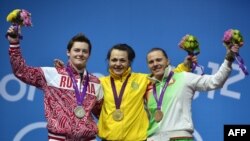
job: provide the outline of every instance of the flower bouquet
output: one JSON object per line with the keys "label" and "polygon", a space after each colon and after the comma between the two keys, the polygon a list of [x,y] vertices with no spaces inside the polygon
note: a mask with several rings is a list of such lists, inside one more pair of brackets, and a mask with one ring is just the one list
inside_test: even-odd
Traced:
{"label": "flower bouquet", "polygon": [[[188,55],[193,56],[195,55],[196,57],[200,52],[199,43],[196,37],[192,35],[188,34],[184,36],[179,43],[178,46],[182,49],[186,51],[187,51]],[[199,64],[198,66],[197,62],[192,62],[192,71],[193,73],[196,67],[200,67],[203,75],[204,73],[203,69]]]}
{"label": "flower bouquet", "polygon": [[16,34],[9,35],[12,37],[17,38],[15,37],[19,36],[19,38],[23,38],[22,37],[19,32],[19,27],[24,26],[28,27],[31,26],[32,26],[31,17],[31,12],[30,14],[27,10],[21,9],[16,9],[12,11],[8,14],[8,15],[6,19],[8,23],[9,22],[15,27],[16,33]]}
{"label": "flower bouquet", "polygon": [[[242,47],[244,43],[243,37],[240,32],[239,30],[235,29],[230,29],[226,31],[225,31],[223,39],[223,43],[228,49],[232,49],[230,48],[234,46]],[[248,75],[248,72],[246,67],[244,63],[244,61],[239,54],[240,53],[235,53],[235,58],[239,65],[239,66],[245,75]]]}

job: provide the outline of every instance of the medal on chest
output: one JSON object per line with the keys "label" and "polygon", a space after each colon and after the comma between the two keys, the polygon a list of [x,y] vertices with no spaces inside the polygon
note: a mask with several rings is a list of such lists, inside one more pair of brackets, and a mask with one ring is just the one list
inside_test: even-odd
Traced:
{"label": "medal on chest", "polygon": [[122,99],[125,89],[126,86],[129,78],[131,74],[129,74],[124,82],[120,91],[120,93],[118,97],[115,85],[114,80],[111,76],[110,79],[111,84],[114,97],[115,105],[116,105],[116,109],[112,114],[113,120],[117,121],[121,121],[123,119],[124,115],[120,108],[120,107],[122,100]]}
{"label": "medal on chest", "polygon": [[170,81],[172,76],[173,76],[174,72],[171,71],[164,85],[160,94],[160,95],[158,99],[156,88],[156,84],[153,85],[153,95],[157,103],[157,109],[154,116],[154,120],[157,122],[160,122],[163,118],[164,115],[162,110],[161,109],[162,104],[164,95],[167,87]]}
{"label": "medal on chest", "polygon": [[156,122],[160,122],[162,120],[163,116],[163,112],[160,110],[156,110],[154,118]]}
{"label": "medal on chest", "polygon": [[[80,119],[83,118],[86,113],[82,104],[85,96],[86,94],[88,84],[89,80],[88,72],[86,72],[86,77],[84,79],[84,85],[83,85],[84,87],[82,91],[82,93],[78,88],[77,83],[72,71],[69,65],[69,63],[66,69],[66,70],[68,73],[72,81],[73,87],[75,91],[75,95],[77,103],[77,105],[74,110],[74,115],[78,118]],[[83,74],[81,74],[81,77],[80,86],[82,81]]]}
{"label": "medal on chest", "polygon": [[113,119],[116,121],[121,121],[123,118],[123,114],[121,110],[120,109],[116,109],[112,114]]}
{"label": "medal on chest", "polygon": [[76,117],[81,119],[82,118],[84,117],[85,113],[85,111],[82,106],[78,106],[74,109],[74,113]]}

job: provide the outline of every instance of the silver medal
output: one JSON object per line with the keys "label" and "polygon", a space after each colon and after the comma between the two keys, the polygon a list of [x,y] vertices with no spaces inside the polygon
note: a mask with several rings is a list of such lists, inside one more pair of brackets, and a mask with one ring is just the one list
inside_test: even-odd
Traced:
{"label": "silver medal", "polygon": [[78,106],[74,109],[74,113],[76,117],[81,119],[82,118],[84,117],[85,113],[85,112],[82,106]]}

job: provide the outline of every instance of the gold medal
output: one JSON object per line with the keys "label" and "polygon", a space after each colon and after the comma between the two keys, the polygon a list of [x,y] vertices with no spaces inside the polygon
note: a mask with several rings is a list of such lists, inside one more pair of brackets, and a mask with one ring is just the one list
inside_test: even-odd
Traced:
{"label": "gold medal", "polygon": [[81,119],[82,118],[84,117],[85,113],[85,111],[82,106],[78,106],[74,109],[74,113],[76,117]]}
{"label": "gold medal", "polygon": [[156,122],[160,122],[162,120],[163,116],[163,112],[160,110],[156,110],[154,118]]}
{"label": "gold medal", "polygon": [[120,109],[116,109],[112,114],[114,120],[117,121],[121,121],[123,118],[123,114],[121,110]]}

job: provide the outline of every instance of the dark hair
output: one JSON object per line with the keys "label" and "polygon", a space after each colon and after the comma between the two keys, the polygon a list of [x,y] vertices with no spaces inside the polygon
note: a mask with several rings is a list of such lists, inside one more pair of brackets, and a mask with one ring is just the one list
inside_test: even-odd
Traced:
{"label": "dark hair", "polygon": [[155,48],[150,49],[147,54],[147,55],[152,52],[155,51],[161,51],[166,58],[167,59],[168,59],[168,55],[167,54],[163,49],[158,47],[153,47]]}
{"label": "dark hair", "polygon": [[116,49],[124,51],[126,51],[128,55],[128,60],[130,61],[130,65],[132,63],[135,57],[135,53],[132,47],[126,44],[117,44],[115,45],[111,48],[109,50],[106,57],[106,60],[109,60],[111,55],[112,50]]}
{"label": "dark hair", "polygon": [[67,49],[69,52],[72,47],[75,41],[76,42],[84,42],[88,44],[89,48],[89,53],[90,55],[92,46],[90,40],[82,33],[78,33],[78,34],[72,37],[70,41],[69,40],[67,47]]}

